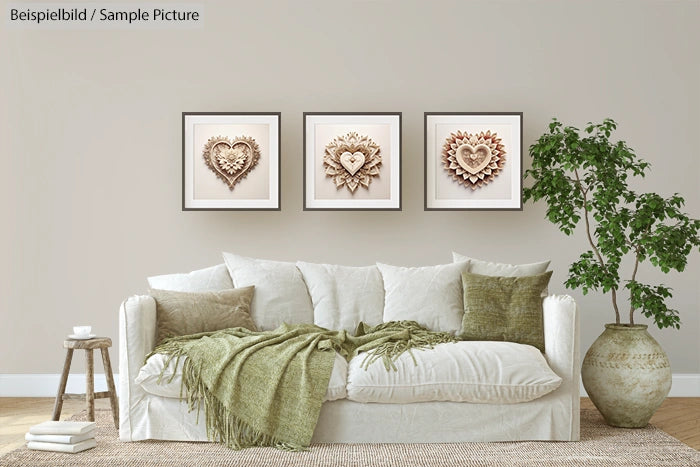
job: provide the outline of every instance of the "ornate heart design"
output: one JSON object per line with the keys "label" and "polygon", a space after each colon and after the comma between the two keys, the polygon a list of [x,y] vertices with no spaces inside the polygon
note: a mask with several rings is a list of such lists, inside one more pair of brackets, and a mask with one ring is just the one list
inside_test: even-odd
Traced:
{"label": "ornate heart design", "polygon": [[361,135],[356,132],[350,132],[344,135],[337,136],[325,146],[323,164],[326,176],[330,178],[338,190],[345,186],[353,195],[360,186],[369,190],[370,184],[373,178],[380,176],[382,164],[381,147],[367,135]]}
{"label": "ornate heart design", "polygon": [[351,175],[355,175],[356,172],[364,165],[365,161],[365,156],[362,152],[358,151],[351,153],[348,151],[344,151],[340,156],[340,161],[342,165]]}
{"label": "ornate heart design", "polygon": [[442,150],[442,164],[449,177],[457,183],[473,190],[483,187],[494,180],[504,168],[506,161],[506,150],[502,140],[496,133],[489,130],[476,133],[471,133],[460,131],[451,134],[445,140]]}
{"label": "ornate heart design", "polygon": [[218,136],[209,139],[206,144],[203,151],[203,155],[206,165],[221,179],[228,185],[230,190],[256,166],[260,156],[260,150],[258,145],[253,138],[243,136],[234,138],[232,141],[228,137]]}
{"label": "ornate heart design", "polygon": [[463,144],[457,148],[455,156],[457,161],[460,166],[473,175],[479,173],[490,163],[491,157],[491,150],[486,144],[479,144],[475,147],[469,144]]}

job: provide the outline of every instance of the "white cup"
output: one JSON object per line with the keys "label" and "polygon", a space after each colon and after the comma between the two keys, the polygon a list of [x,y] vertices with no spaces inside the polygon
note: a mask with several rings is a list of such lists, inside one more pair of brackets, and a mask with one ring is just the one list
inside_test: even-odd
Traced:
{"label": "white cup", "polygon": [[74,335],[78,337],[86,337],[90,335],[91,331],[91,326],[74,326],[73,329]]}

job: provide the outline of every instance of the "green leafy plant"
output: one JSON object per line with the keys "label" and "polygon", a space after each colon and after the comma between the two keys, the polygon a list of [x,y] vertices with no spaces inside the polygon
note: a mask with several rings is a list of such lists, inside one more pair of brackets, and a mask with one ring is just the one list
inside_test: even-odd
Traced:
{"label": "green leafy plant", "polygon": [[612,119],[606,119],[600,124],[589,123],[584,132],[553,119],[549,126],[549,132],[541,136],[530,148],[532,167],[525,172],[525,178],[531,177],[535,181],[532,186],[524,189],[524,201],[545,199],[547,206],[546,217],[567,235],[571,235],[582,219],[590,247],[570,266],[568,278],[565,283],[567,289],[580,287],[585,295],[591,290],[610,292],[617,324],[621,324],[618,304],[621,282],[619,270],[624,257],[632,256],[633,266],[631,277],[622,284],[629,294],[629,324],[634,325],[634,311],[639,310],[660,328],[671,327],[680,328],[679,311],[668,308],[665,300],[672,296],[670,288],[663,285],[648,285],[637,280],[638,264],[648,261],[665,273],[671,270],[684,271],[689,254],[700,245],[698,234],[700,220],[693,219],[681,211],[685,201],[678,193],[666,199],[655,193],[637,193],[630,189],[627,182],[629,177],[643,177],[651,165],[642,160],[622,141],[612,142],[610,138],[617,125]]}

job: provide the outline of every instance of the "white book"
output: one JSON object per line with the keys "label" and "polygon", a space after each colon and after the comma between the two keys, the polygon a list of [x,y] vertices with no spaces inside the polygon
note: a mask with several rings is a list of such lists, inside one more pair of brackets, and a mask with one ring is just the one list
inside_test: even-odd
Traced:
{"label": "white book", "polygon": [[65,452],[72,453],[76,453],[96,447],[96,441],[93,437],[89,439],[75,444],[50,443],[46,442],[31,441],[27,443],[28,449],[36,450]]}
{"label": "white book", "polygon": [[74,444],[95,437],[96,430],[91,430],[91,431],[78,435],[46,435],[26,433],[25,438],[26,441],[34,441],[55,443],[68,444]]}
{"label": "white book", "polygon": [[77,435],[86,433],[96,428],[96,422],[61,421],[47,421],[34,426],[29,429],[29,434],[40,435]]}

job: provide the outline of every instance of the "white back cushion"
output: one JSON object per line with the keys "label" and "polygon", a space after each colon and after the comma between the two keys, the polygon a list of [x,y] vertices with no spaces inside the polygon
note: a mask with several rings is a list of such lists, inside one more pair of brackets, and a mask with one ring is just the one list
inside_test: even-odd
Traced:
{"label": "white back cushion", "polygon": [[428,350],[414,350],[415,362],[408,351],[399,356],[395,362],[398,371],[387,371],[381,358],[374,362],[365,370],[362,366],[366,353],[361,353],[350,361],[348,371],[347,398],[357,402],[392,403],[405,403],[443,401],[501,404],[525,402],[541,397],[560,386],[562,379],[551,370],[541,352],[532,346],[508,342],[462,341],[463,342],[439,344]]}
{"label": "white back cushion", "polygon": [[224,263],[218,265],[186,273],[162,275],[148,277],[148,282],[151,289],[155,289],[186,292],[200,292],[219,291],[234,288],[231,278]]}
{"label": "white back cushion", "polygon": [[300,272],[294,263],[256,259],[228,253],[223,253],[224,260],[233,281],[235,287],[256,286],[251,306],[251,316],[259,330],[272,330],[282,324],[313,323],[313,306],[304,281]]}
{"label": "white back cushion", "polygon": [[405,320],[413,320],[433,331],[457,332],[461,327],[462,317],[464,312],[461,274],[468,268],[468,260],[457,263],[424,267],[400,267],[377,263],[383,279],[385,292],[385,297],[383,317],[383,322]]}
{"label": "white back cushion", "polygon": [[550,261],[522,264],[518,265],[503,263],[490,262],[476,259],[453,252],[453,262],[469,261],[469,266],[467,271],[476,274],[491,276],[512,277],[517,277],[537,275],[546,272],[549,265]]}
{"label": "white back cushion", "polygon": [[297,266],[302,274],[313,303],[314,324],[332,330],[345,330],[353,334],[361,320],[370,325],[376,325],[382,322],[384,303],[384,291],[382,277],[377,266],[355,267],[297,262]]}

